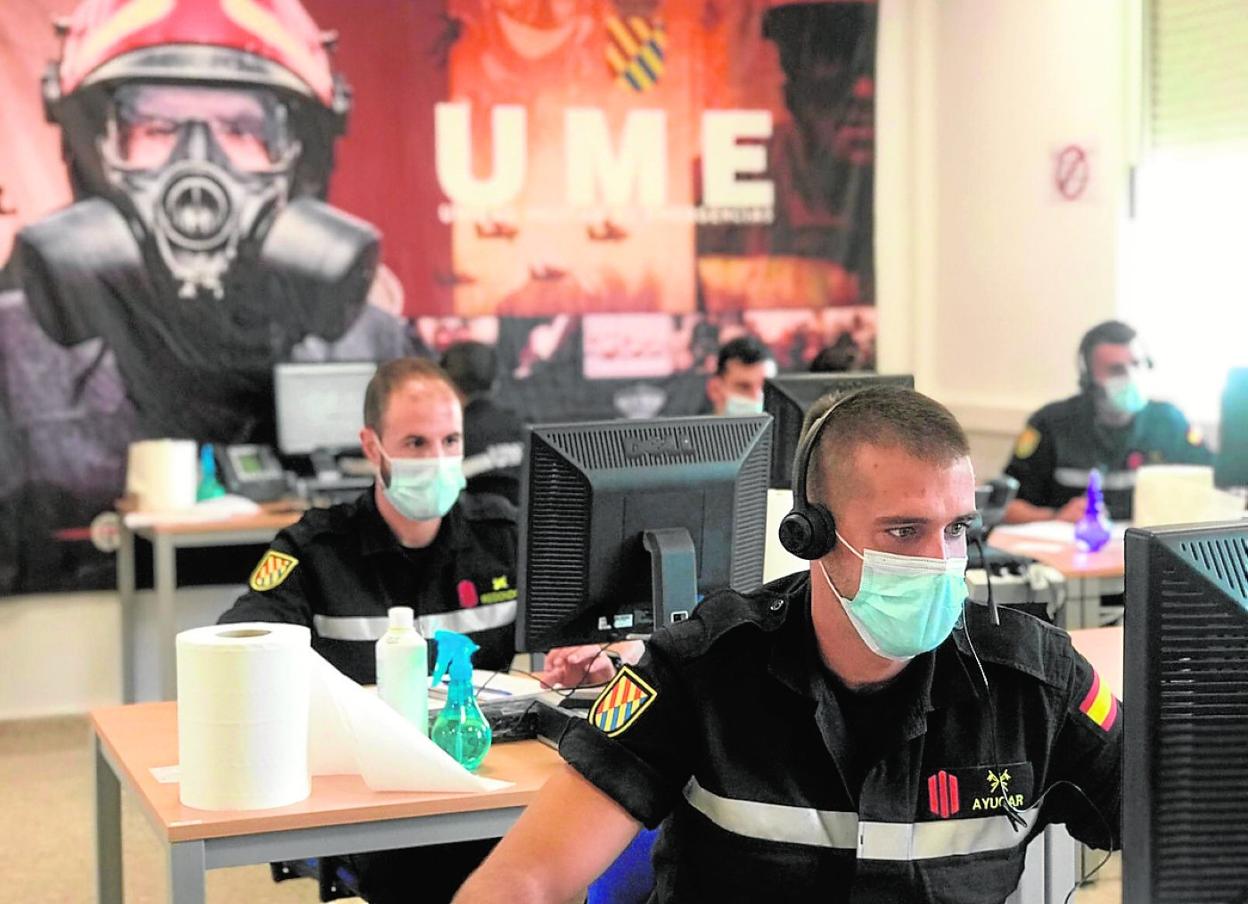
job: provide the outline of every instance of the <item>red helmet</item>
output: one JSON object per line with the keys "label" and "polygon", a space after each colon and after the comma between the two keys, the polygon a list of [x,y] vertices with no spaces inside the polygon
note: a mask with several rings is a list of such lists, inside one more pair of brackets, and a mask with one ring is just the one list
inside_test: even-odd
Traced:
{"label": "red helmet", "polygon": [[85,0],[68,19],[57,24],[64,38],[63,55],[55,71],[55,93],[65,97],[81,87],[134,78],[228,82],[265,85],[313,98],[335,110],[337,89],[326,49],[335,35],[321,32],[297,0]]}
{"label": "red helmet", "polygon": [[63,40],[61,60],[50,64],[42,79],[46,118],[62,127],[64,151],[75,196],[107,194],[111,186],[100,170],[96,142],[113,88],[128,82],[184,82],[273,89],[289,101],[292,122],[303,140],[292,194],[324,195],[331,166],[333,137],[344,132],[351,94],[343,78],[331,69],[329,51],[337,35],[320,31],[298,0],[84,0],[70,16],[55,25]]}

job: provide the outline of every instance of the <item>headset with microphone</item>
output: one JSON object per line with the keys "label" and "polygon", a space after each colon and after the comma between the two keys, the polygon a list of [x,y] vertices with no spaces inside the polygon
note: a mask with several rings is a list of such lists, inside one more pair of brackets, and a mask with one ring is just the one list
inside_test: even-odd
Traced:
{"label": "headset with microphone", "polygon": [[778,531],[782,546],[794,556],[808,560],[815,560],[823,557],[834,547],[836,540],[835,518],[824,504],[810,501],[807,494],[807,479],[810,461],[826,423],[837,409],[849,400],[857,397],[868,390],[860,389],[840,395],[810,427],[800,441],[795,455],[793,469],[793,508],[782,518]]}

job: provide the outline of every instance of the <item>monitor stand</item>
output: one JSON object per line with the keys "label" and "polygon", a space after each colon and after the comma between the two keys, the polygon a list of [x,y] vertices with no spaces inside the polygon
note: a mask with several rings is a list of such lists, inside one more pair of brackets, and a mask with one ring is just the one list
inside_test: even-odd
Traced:
{"label": "monitor stand", "polygon": [[697,573],[695,548],[688,530],[683,527],[642,531],[642,542],[651,559],[652,597],[654,612],[654,629],[687,619],[697,603]]}

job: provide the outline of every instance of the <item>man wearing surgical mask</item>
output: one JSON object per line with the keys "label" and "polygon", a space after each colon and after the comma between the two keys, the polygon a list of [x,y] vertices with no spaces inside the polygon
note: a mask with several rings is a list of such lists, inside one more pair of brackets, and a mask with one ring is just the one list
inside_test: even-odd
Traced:
{"label": "man wearing surgical mask", "polygon": [[1086,332],[1078,347],[1079,394],[1043,407],[1032,416],[1019,436],[1005,473],[1019,481],[1018,496],[1006,510],[1006,521],[1015,523],[1055,519],[1075,522],[1082,514],[1091,469],[1101,472],[1104,496],[1111,519],[1130,520],[1137,468],[1147,464],[1211,464],[1213,459],[1198,428],[1191,426],[1181,411],[1170,403],[1150,399],[1148,380],[1151,363],[1140,347],[1133,327],[1119,321],[1106,321]]}
{"label": "man wearing surgical mask", "polygon": [[795,508],[780,531],[787,549],[812,561],[810,569],[745,594],[725,590],[705,600],[688,620],[654,633],[640,662],[617,675],[588,714],[565,730],[559,749],[568,765],[554,777],[455,899],[457,903],[566,901],[603,870],[642,826],[662,825],[654,850],[654,902],[854,901],[988,904],[1006,900],[1018,885],[1029,841],[1050,822],[1062,822],[1077,839],[1097,847],[1117,847],[1120,821],[1122,711],[1064,632],[1018,611],[1002,609],[996,625],[985,608],[965,603],[966,531],[974,516],[975,481],[965,433],[943,406],[909,389],[879,386],[813,405],[795,465]]}
{"label": "man wearing surgical mask", "polygon": [[[388,608],[407,605],[415,611],[417,628],[430,644],[429,663],[436,661],[434,633],[441,628],[469,635],[479,646],[473,665],[488,670],[509,668],[515,651],[517,516],[515,506],[499,495],[466,493],[463,469],[463,414],[459,392],[446,374],[431,361],[404,357],[381,364],[366,389],[360,444],[376,475],[375,485],[351,503],[308,511],[299,522],[280,532],[251,575],[248,589],[221,618],[221,622],[277,621],[310,627],[313,648],[340,671],[361,684],[375,683],[375,642],[386,632]],[[439,847],[431,858],[416,851],[392,851],[352,856],[352,868],[365,898],[374,904],[409,899],[408,880],[421,875],[421,901],[445,901],[494,843],[486,841]],[[609,679],[615,669],[596,647],[588,653],[576,648],[559,656],[545,679],[569,686]]]}
{"label": "man wearing surgical mask", "polygon": [[707,381],[706,392],[713,414],[735,416],[761,414],[763,410],[763,388],[766,378],[775,374],[776,366],[768,348],[754,336],[746,335],[727,342],[719,349],[716,372]]}

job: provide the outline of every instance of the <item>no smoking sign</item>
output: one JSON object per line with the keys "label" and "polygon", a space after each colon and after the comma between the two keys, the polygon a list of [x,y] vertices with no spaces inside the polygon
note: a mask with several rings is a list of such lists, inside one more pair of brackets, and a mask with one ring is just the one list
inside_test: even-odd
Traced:
{"label": "no smoking sign", "polygon": [[1086,196],[1091,174],[1088,149],[1084,145],[1076,144],[1069,144],[1054,153],[1053,184],[1060,199],[1067,201],[1078,201]]}

